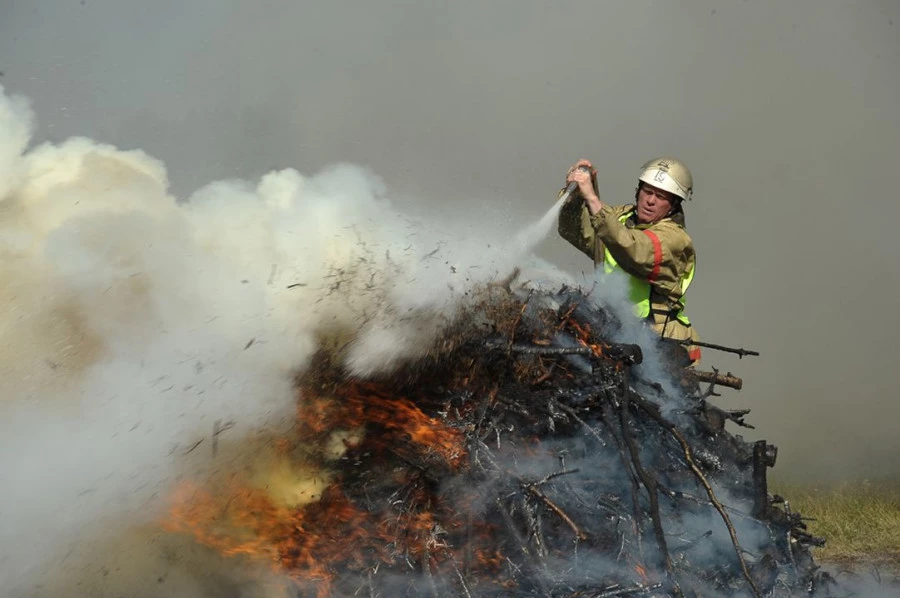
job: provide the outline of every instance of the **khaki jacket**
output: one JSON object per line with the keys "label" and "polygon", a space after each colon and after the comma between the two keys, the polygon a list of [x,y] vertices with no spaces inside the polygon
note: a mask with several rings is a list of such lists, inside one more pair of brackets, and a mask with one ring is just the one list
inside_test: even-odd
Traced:
{"label": "khaki jacket", "polygon": [[[558,230],[562,237],[593,260],[596,267],[602,267],[605,247],[625,272],[648,282],[651,286],[651,313],[649,324],[660,336],[676,340],[697,339],[692,326],[686,326],[671,315],[683,295],[681,282],[686,272],[695,266],[695,253],[691,238],[684,227],[684,215],[681,211],[650,225],[639,225],[633,215],[623,223],[618,220],[624,214],[634,209],[634,205],[612,206],[604,205],[596,215],[591,216],[587,207],[581,202],[574,200],[566,203],[560,213]],[[699,347],[691,345],[687,348],[694,364],[699,363]]]}

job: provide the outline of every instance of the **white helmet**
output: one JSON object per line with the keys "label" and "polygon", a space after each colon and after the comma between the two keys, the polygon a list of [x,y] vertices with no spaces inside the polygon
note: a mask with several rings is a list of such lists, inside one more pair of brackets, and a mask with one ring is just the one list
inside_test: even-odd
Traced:
{"label": "white helmet", "polygon": [[650,185],[671,193],[685,200],[690,200],[692,196],[693,185],[691,173],[683,163],[673,158],[661,157],[649,161],[643,165],[639,180]]}

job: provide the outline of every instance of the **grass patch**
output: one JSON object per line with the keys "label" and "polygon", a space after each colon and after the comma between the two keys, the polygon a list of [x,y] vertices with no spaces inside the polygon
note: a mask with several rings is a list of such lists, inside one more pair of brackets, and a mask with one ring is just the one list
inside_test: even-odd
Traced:
{"label": "grass patch", "polygon": [[827,486],[801,485],[773,480],[770,484],[770,491],[781,495],[788,500],[792,509],[816,521],[807,522],[811,533],[827,539],[826,546],[814,550],[814,554],[819,561],[851,566],[865,564],[885,565],[894,570],[900,569],[900,481],[844,483],[837,486]]}

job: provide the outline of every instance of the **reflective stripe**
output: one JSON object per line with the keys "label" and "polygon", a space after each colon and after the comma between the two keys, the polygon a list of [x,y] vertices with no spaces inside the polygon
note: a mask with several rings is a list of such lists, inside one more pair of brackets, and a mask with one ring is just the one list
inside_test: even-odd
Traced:
{"label": "reflective stripe", "polygon": [[654,264],[651,272],[648,278],[648,282],[654,282],[658,276],[661,268],[662,258],[662,248],[661,243],[658,237],[654,232],[645,229],[643,231],[651,240],[653,244],[654,256]]}

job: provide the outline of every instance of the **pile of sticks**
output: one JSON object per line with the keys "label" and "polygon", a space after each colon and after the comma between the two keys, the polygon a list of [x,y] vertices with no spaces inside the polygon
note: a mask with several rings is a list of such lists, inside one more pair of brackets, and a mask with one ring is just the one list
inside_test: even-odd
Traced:
{"label": "pile of sticks", "polygon": [[[356,402],[377,395],[382,413],[386,396],[412,402],[428,419],[438,440],[425,442],[393,417],[362,421],[366,433],[340,460],[332,489],[368,516],[378,533],[344,558],[331,563],[327,594],[369,596],[760,596],[829,595],[830,580],[815,564],[809,549],[824,542],[808,534],[802,516],[784,508],[782,498],[769,495],[765,475],[775,462],[776,448],[762,440],[749,442],[725,429],[728,421],[748,427],[745,410],[723,410],[709,403],[720,382],[739,387],[734,377],[683,369],[677,347],[660,346],[667,369],[652,375],[642,367],[647,347],[607,340],[620,334],[621,322],[578,290],[565,288],[557,292],[510,293],[485,299],[450,332],[443,352],[370,384],[370,395],[324,364],[300,380],[307,393]],[[434,449],[443,429],[457,445],[453,459]],[[321,580],[304,580],[299,572],[300,595],[323,594]]]}

